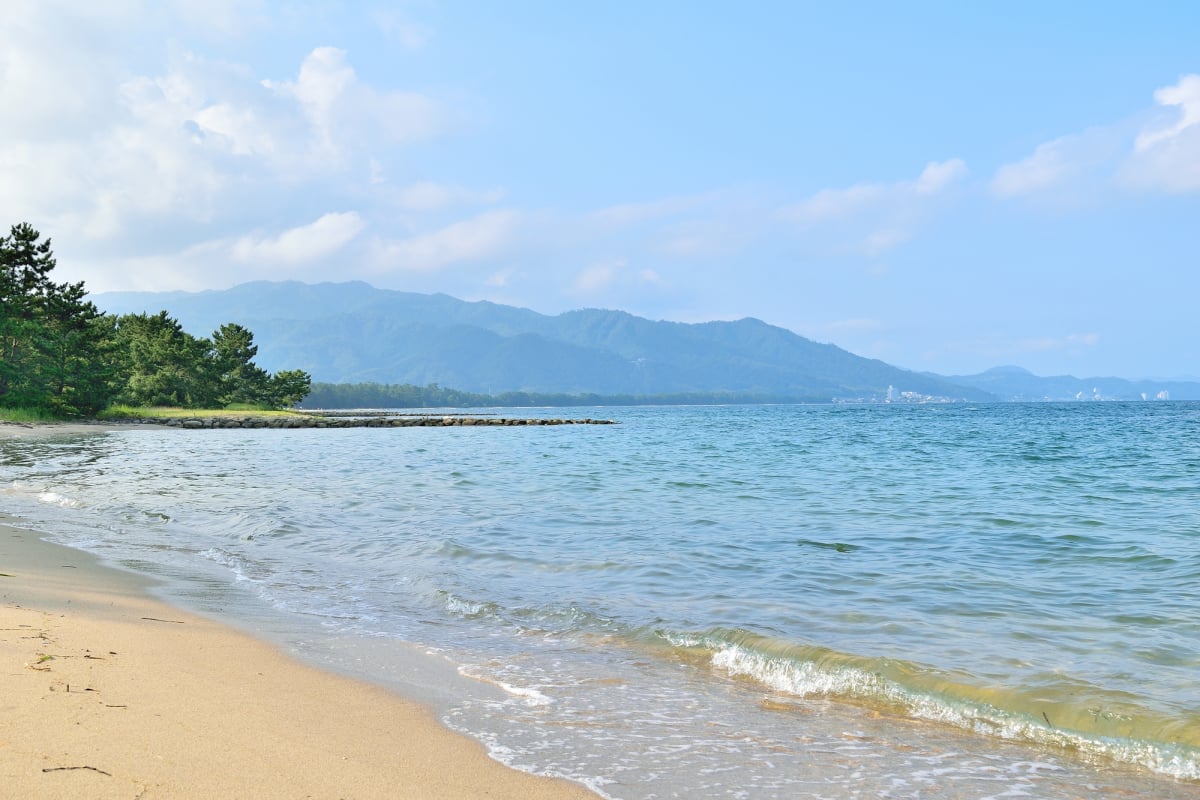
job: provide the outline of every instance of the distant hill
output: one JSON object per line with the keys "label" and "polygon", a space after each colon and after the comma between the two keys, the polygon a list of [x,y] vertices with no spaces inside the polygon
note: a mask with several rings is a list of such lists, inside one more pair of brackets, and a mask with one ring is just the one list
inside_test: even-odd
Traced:
{"label": "distant hill", "polygon": [[253,282],[222,291],[153,293],[105,293],[92,298],[101,309],[113,313],[168,312],[194,335],[208,335],[225,322],[238,322],[253,331],[259,347],[257,363],[268,370],[303,368],[318,382],[438,384],[471,392],[498,393],[511,391],[637,395],[716,393],[814,401],[883,399],[888,392],[978,401],[994,399],[986,389],[960,385],[933,375],[912,372],[811,340],[755,319],[691,324],[647,320],[624,312],[588,309],[552,316],[488,302],[465,302],[443,294],[428,295],[376,289],[362,282],[337,283]]}
{"label": "distant hill", "polygon": [[1098,377],[1078,378],[1071,376],[1039,377],[1019,367],[1005,366],[991,369],[977,375],[949,376],[945,380],[983,390],[1003,400],[1018,401],[1111,400],[1152,400],[1157,399],[1200,400],[1200,382],[1143,380],[1134,381],[1113,377]]}

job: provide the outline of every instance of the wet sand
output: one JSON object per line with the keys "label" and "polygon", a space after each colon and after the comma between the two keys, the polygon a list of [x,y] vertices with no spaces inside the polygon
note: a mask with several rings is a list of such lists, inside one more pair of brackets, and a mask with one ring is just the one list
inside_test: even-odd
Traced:
{"label": "wet sand", "polygon": [[[40,541],[35,534],[0,524],[0,783],[6,796],[29,798],[445,798],[595,798],[578,784],[523,774],[489,758],[480,744],[443,728],[426,708],[382,689],[302,665],[262,641],[152,599],[139,577],[101,566],[88,554]],[[67,431],[36,426],[34,435]]]}

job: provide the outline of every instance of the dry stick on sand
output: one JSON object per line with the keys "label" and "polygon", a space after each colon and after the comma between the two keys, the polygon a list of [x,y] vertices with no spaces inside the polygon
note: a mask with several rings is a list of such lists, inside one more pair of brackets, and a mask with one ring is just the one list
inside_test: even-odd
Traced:
{"label": "dry stick on sand", "polygon": [[43,768],[41,772],[46,773],[61,771],[84,770],[89,770],[111,777],[111,773],[105,771],[92,766],[88,766],[73,766],[61,767]]}

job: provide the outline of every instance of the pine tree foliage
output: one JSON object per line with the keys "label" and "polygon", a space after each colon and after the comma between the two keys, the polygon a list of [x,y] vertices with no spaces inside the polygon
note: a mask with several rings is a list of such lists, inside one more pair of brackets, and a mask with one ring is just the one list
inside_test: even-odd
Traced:
{"label": "pine tree foliage", "polygon": [[56,283],[49,277],[56,265],[49,239],[42,240],[39,232],[25,222],[11,227],[9,235],[0,237],[0,407],[31,407],[66,415],[90,414],[106,406],[116,371],[108,323],[91,301],[86,301],[84,283]]}
{"label": "pine tree foliage", "polygon": [[50,276],[56,265],[49,239],[42,240],[40,233],[27,223],[20,223],[0,238],[0,408],[40,409],[58,416],[89,416],[115,402],[144,406],[167,405],[195,408],[217,408],[236,403],[278,408],[298,404],[309,392],[312,380],[304,371],[290,370],[271,375],[252,362],[258,351],[251,332],[239,324],[223,324],[209,339],[192,337],[165,310],[157,314],[130,314],[118,317],[102,314],[87,298],[84,283],[55,283]]}

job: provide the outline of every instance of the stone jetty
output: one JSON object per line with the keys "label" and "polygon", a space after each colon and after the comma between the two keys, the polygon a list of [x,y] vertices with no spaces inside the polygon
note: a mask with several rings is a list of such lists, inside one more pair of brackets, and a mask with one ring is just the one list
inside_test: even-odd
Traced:
{"label": "stone jetty", "polygon": [[533,417],[529,418],[475,415],[442,415],[398,414],[387,412],[349,413],[318,413],[314,412],[285,416],[230,415],[163,418],[137,418],[122,420],[127,424],[147,424],[189,429],[259,429],[348,428],[496,426],[615,425],[613,420],[585,418],[580,419],[547,418]]}

